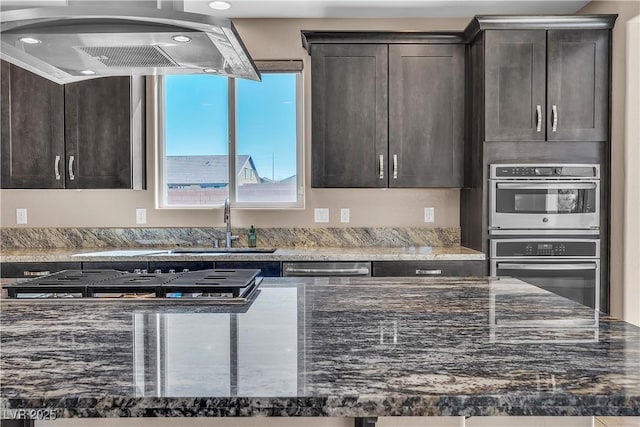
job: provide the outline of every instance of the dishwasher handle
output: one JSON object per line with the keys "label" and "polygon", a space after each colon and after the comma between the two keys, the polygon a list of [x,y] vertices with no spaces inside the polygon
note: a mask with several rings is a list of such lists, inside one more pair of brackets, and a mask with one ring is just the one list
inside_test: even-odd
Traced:
{"label": "dishwasher handle", "polygon": [[340,268],[336,269],[332,268],[307,268],[287,267],[284,272],[291,276],[295,275],[300,276],[368,276],[370,272],[368,268]]}

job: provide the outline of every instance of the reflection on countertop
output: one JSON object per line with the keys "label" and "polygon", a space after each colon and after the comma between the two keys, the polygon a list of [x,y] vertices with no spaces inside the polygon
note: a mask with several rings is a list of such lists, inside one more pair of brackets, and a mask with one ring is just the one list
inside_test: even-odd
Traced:
{"label": "reflection on countertop", "polygon": [[405,278],[281,278],[265,279],[255,300],[247,307],[228,307],[184,304],[120,302],[1,301],[3,383],[0,402],[3,408],[32,407],[59,408],[61,417],[204,416],[313,416],[530,415],[640,415],[640,328],[596,313],[587,307],[513,279]]}

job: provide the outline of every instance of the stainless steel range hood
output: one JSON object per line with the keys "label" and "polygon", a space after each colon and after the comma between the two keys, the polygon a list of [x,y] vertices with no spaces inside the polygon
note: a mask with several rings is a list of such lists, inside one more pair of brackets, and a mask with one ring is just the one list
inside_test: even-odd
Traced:
{"label": "stainless steel range hood", "polygon": [[261,80],[257,69],[230,20],[206,15],[143,7],[117,7],[98,4],[89,6],[51,7],[7,10],[0,13],[0,57],[58,83],[66,83],[104,76],[176,74],[193,74],[208,73],[255,80]]}

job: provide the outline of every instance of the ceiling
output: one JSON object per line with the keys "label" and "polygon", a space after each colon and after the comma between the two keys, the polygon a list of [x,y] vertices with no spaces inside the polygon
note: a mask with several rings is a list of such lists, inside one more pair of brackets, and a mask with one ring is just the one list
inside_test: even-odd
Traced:
{"label": "ceiling", "polygon": [[200,13],[229,18],[416,18],[439,17],[470,17],[476,15],[515,14],[573,14],[589,2],[582,0],[499,0],[495,1],[475,0],[384,0],[226,0],[233,6],[225,11],[215,11],[208,6],[209,0],[2,0],[1,5],[3,10],[17,8],[51,6],[69,6],[81,4],[93,4],[121,6],[169,7],[188,12]]}
{"label": "ceiling", "polygon": [[513,14],[573,14],[589,2],[578,0],[549,0],[545,1],[535,0],[500,0],[496,1],[474,0],[437,1],[413,0],[245,0],[226,0],[233,6],[225,11],[215,11],[208,7],[209,0],[185,0],[184,10],[190,12],[203,13],[232,18],[400,18],[445,17],[468,17],[476,15]]}

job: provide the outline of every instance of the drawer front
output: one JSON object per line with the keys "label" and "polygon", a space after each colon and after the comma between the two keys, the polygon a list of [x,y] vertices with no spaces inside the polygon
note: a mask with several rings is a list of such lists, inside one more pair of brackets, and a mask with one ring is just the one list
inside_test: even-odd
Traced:
{"label": "drawer front", "polygon": [[473,276],[483,276],[484,268],[484,261],[472,261],[381,261],[373,262],[373,277],[427,277],[450,276],[466,277]]}
{"label": "drawer front", "polygon": [[265,277],[281,277],[281,266],[279,261],[259,261],[255,262],[249,261],[215,261],[215,269],[260,269],[261,271],[260,276]]}
{"label": "drawer front", "polygon": [[81,270],[81,262],[31,262],[19,263],[10,262],[0,264],[0,277],[5,278],[22,278],[35,277],[49,274],[63,270]]}

